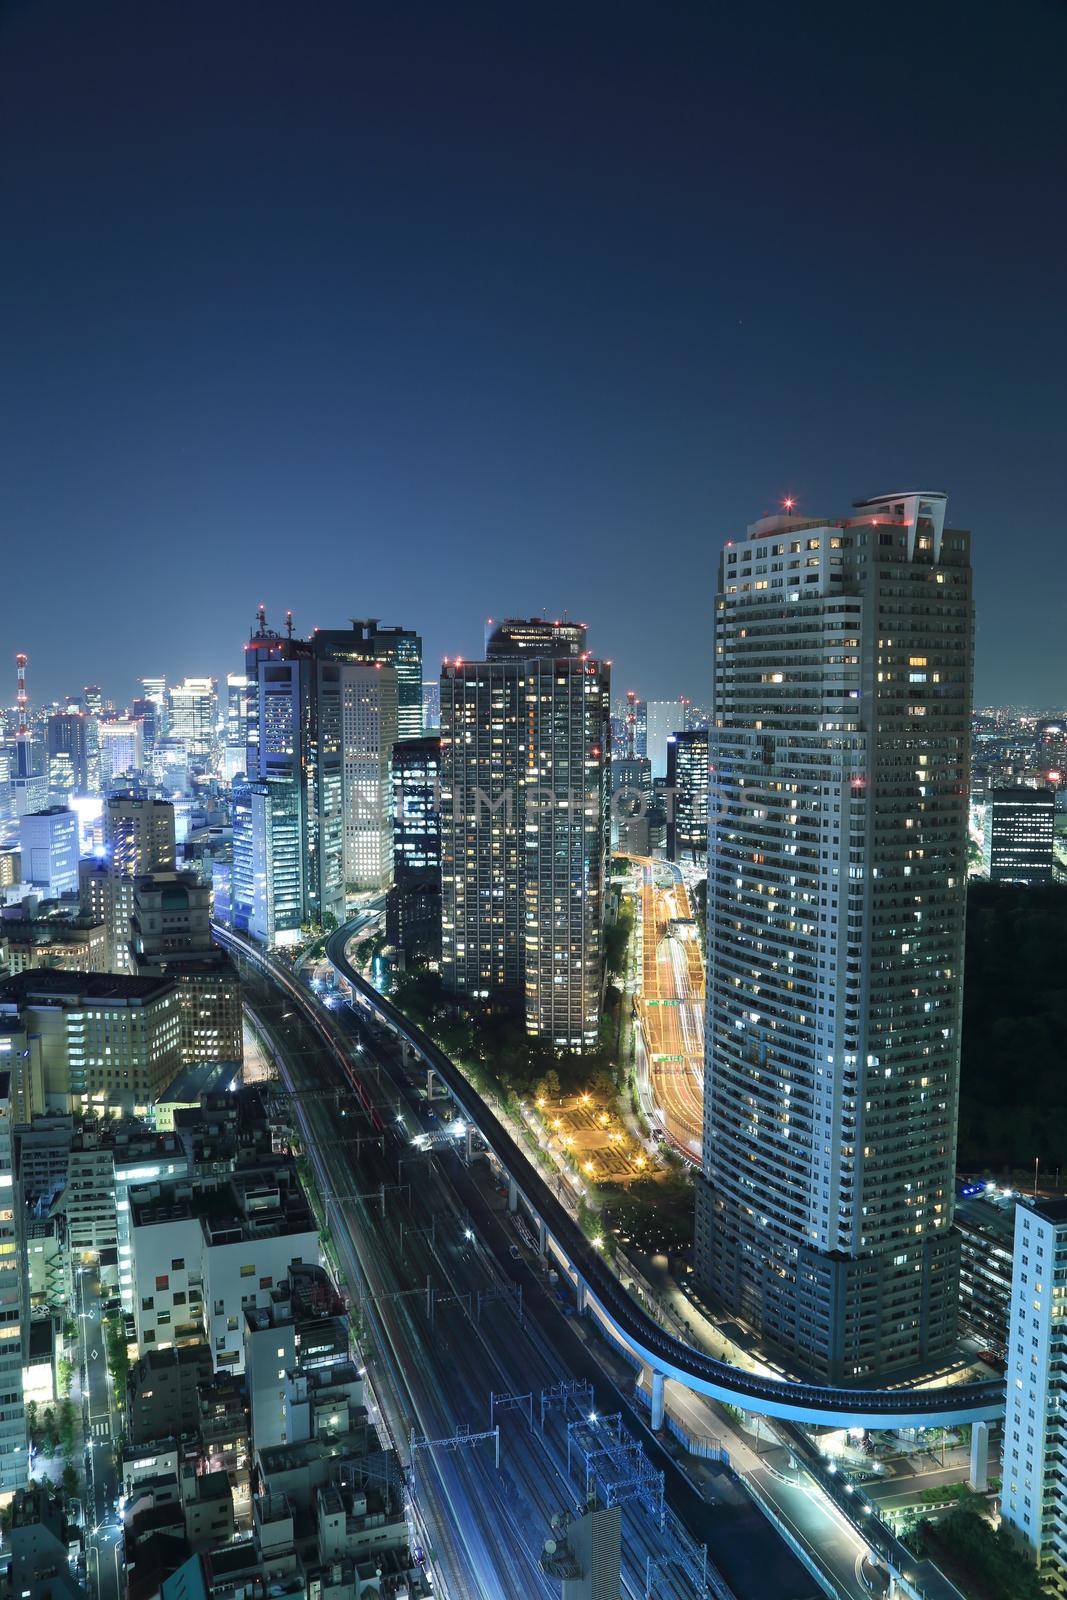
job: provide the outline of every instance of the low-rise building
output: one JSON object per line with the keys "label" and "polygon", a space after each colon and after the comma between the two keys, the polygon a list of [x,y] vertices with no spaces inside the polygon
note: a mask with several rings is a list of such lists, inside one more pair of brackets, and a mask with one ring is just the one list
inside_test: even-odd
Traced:
{"label": "low-rise building", "polygon": [[207,1338],[216,1369],[243,1370],[242,1316],[245,1306],[265,1303],[275,1284],[287,1274],[293,1262],[318,1261],[319,1245],[314,1219],[290,1158],[272,1157],[218,1181],[175,1180],[130,1191],[134,1311],[140,1350]]}
{"label": "low-rise building", "polygon": [[17,1489],[12,1499],[10,1528],[5,1540],[11,1552],[5,1584],[0,1590],[5,1600],[86,1600],[86,1589],[76,1580],[71,1564],[80,1549],[80,1534],[66,1521],[66,1505],[62,1495],[46,1484]]}
{"label": "low-rise building", "polygon": [[24,1030],[26,1054],[17,1057],[21,1121],[43,1111],[80,1111],[111,1115],[149,1108],[179,1071],[179,1010],[176,984],[167,980],[104,974],[44,970],[21,973],[0,983],[0,1021]]}
{"label": "low-rise building", "polygon": [[202,1342],[176,1347],[150,1349],[135,1362],[129,1373],[127,1435],[133,1445],[145,1444],[171,1434],[185,1435],[196,1432],[199,1422],[199,1389],[213,1374],[211,1352],[207,1345]]}

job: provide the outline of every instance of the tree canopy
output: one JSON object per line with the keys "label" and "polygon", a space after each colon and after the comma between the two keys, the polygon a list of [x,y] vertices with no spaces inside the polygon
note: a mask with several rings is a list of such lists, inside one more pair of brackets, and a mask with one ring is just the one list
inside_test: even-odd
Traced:
{"label": "tree canopy", "polygon": [[1067,1097],[1064,1093],[1067,1039],[1067,887],[1040,888],[974,882],[969,889],[963,1017],[961,1094],[958,1162],[962,1169],[1030,1169],[1038,1156],[1044,1171],[1067,1163]]}

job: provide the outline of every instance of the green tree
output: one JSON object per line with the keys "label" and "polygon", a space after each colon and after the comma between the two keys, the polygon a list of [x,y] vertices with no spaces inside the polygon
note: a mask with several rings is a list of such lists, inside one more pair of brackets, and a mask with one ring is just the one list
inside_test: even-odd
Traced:
{"label": "green tree", "polygon": [[70,1395],[72,1385],[73,1369],[71,1361],[63,1355],[57,1362],[57,1373],[60,1395],[65,1397]]}
{"label": "green tree", "polygon": [[59,1415],[58,1430],[58,1436],[64,1457],[69,1458],[73,1456],[75,1445],[75,1416],[73,1404],[70,1399],[66,1398],[61,1402]]}
{"label": "green tree", "polygon": [[78,1474],[72,1462],[68,1461],[64,1467],[61,1480],[63,1489],[68,1497],[72,1497],[77,1494],[79,1483]]}

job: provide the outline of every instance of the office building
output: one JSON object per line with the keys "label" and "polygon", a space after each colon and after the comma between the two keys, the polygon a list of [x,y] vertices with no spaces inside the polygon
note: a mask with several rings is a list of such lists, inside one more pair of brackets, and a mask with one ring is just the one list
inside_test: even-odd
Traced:
{"label": "office building", "polygon": [[144,767],[143,731],[141,721],[126,717],[112,717],[97,724],[100,760],[100,781],[105,792],[109,791],[141,773]]}
{"label": "office building", "polygon": [[94,914],[98,911],[108,918],[111,942],[111,967],[114,972],[130,971],[129,943],[134,881],[145,874],[175,870],[175,809],[170,802],[127,793],[109,795],[104,810],[104,845],[107,883],[88,870],[81,873],[83,909]]}
{"label": "office building", "polygon": [[513,618],[496,621],[488,619],[485,630],[485,655],[487,660],[538,657],[556,659],[567,656],[577,657],[586,652],[586,624],[561,620],[549,621],[543,618]]}
{"label": "office building", "polygon": [[1067,1299],[1067,1200],[1033,1200],[1023,1197],[1015,1213],[1014,1255],[1008,1346],[1000,1508],[1001,1519],[1035,1561],[1044,1587],[1056,1594],[1067,1592],[1067,1487],[1061,1466],[1067,1441]]}
{"label": "office building", "polygon": [[79,831],[77,818],[73,811],[63,806],[51,806],[42,811],[23,815],[20,824],[20,844],[23,881],[51,898],[78,894]]}
{"label": "office building", "polygon": [[213,943],[211,931],[211,889],[190,872],[152,873],[134,880],[130,936],[131,971],[140,976],[172,979],[178,984],[180,1015],[179,1049],[183,1066],[225,1061],[239,1063],[243,1058],[243,1027],[240,979],[229,954]]}
{"label": "office building", "polygon": [[243,673],[230,673],[226,681],[226,708],[224,728],[224,740],[221,771],[223,777],[230,780],[245,772],[246,755],[245,710],[248,692],[248,681]]}
{"label": "office building", "polygon": [[0,1066],[0,1184],[7,1198],[0,1210],[0,1386],[0,1495],[6,1496],[26,1484],[28,1473],[28,1443],[23,1391],[23,1368],[27,1353],[23,1340],[27,1330],[28,1288],[23,1283],[23,1208],[12,1204],[14,1181],[13,1123],[18,1119],[11,1072]]}
{"label": "office building", "polygon": [[440,726],[440,688],[439,681],[423,682],[423,731],[427,734],[436,734]]}
{"label": "office building", "polygon": [[796,1366],[833,1382],[867,1383],[941,1359],[955,1347],[960,1237],[952,1230],[965,894],[973,626],[968,534],[945,528],[945,495],[909,492],[857,503],[853,516],[836,522],[787,514],[765,518],[723,551],[715,604],[713,710],[709,749],[717,803],[709,819],[708,968],[703,1178],[698,1180],[696,1269],[707,1292],[777,1345]]}
{"label": "office building", "polygon": [[283,777],[235,784],[232,809],[233,829],[233,854],[230,887],[230,913],[233,927],[271,948],[297,942],[306,919],[303,838],[299,789],[293,781]]}
{"label": "office building", "polygon": [[20,973],[0,983],[0,1029],[10,1037],[13,1068],[12,1095],[21,1122],[40,1112],[91,1111],[104,1115],[149,1108],[179,1072],[179,1002],[175,983],[157,979],[45,969]]}
{"label": "office building", "polygon": [[354,661],[341,666],[343,763],[344,872],[346,893],[383,888],[390,882],[393,869],[391,759],[398,736],[398,679],[393,665]]}
{"label": "office building", "polygon": [[667,829],[667,854],[673,862],[689,861],[702,866],[706,865],[708,829],[709,786],[710,780],[707,729],[677,731],[668,739],[666,787]]}
{"label": "office building", "polygon": [[70,773],[74,794],[81,796],[89,793],[88,749],[87,738],[87,717],[80,711],[64,711],[49,716],[46,723],[46,749],[49,768],[49,785],[53,787],[53,765],[61,763]]}
{"label": "office building", "polygon": [[441,681],[442,973],[447,987],[474,1000],[509,995],[522,1005],[528,1032],[562,1049],[581,1050],[595,1046],[600,1017],[603,905],[608,826],[610,667],[569,649],[562,656],[496,656],[482,663],[446,662]]}
{"label": "office building", "polygon": [[148,677],[143,677],[139,680],[142,693],[141,697],[152,704],[156,711],[156,730],[157,736],[165,735],[168,730],[168,697],[167,684],[165,674]]}
{"label": "office building", "polygon": [[245,652],[245,676],[249,685],[245,704],[246,772],[251,785],[279,782],[288,786],[299,837],[299,886],[301,912],[298,923],[322,924],[331,918],[343,921],[345,898],[344,857],[344,795],[342,662],[316,653],[311,644],[293,636],[290,617],[284,636],[267,627],[262,608]]}
{"label": "office building", "polygon": [[616,759],[613,754],[611,765],[611,781],[612,787],[611,816],[615,847],[620,853],[636,856],[650,856],[652,847],[651,842],[650,821],[654,805],[651,765],[646,756],[626,755]]}
{"label": "office building", "polygon": [[397,626],[384,626],[376,619],[352,619],[350,629],[315,629],[310,642],[316,654],[338,661],[379,663],[394,668],[397,682],[397,737],[402,740],[421,737],[423,728],[422,639],[416,632]]}
{"label": "office building", "polygon": [[21,871],[21,855],[17,846],[3,844],[0,848],[0,891],[18,886],[22,882]]}
{"label": "office building", "polygon": [[168,696],[168,734],[182,741],[192,762],[198,765],[209,765],[213,758],[216,744],[219,715],[217,681],[213,678],[204,677],[188,678],[171,687]]}
{"label": "office building", "polygon": [[987,795],[984,831],[984,869],[991,881],[1038,885],[1052,883],[1054,874],[1055,806],[1056,794],[1053,788],[1014,787],[994,787]]}
{"label": "office building", "polygon": [[408,960],[419,958],[433,963],[440,957],[441,905],[440,737],[433,735],[395,745],[392,764],[393,804],[393,883],[386,901],[386,940]]}
{"label": "office building", "polygon": [[48,967],[72,971],[106,972],[111,969],[108,927],[104,920],[82,914],[69,900],[40,900],[33,894],[24,896],[21,904],[6,905],[0,913],[0,937],[6,945],[7,973],[13,975],[25,970]]}
{"label": "office building", "polygon": [[665,779],[667,774],[667,752],[669,739],[683,724],[685,706],[678,700],[650,700],[645,703],[645,751],[651,764],[653,779]]}

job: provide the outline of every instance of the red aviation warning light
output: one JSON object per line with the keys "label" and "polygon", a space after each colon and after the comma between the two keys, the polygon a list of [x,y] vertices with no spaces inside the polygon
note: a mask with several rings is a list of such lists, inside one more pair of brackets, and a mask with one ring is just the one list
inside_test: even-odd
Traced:
{"label": "red aviation warning light", "polygon": [[782,502],[783,511],[790,512],[794,510],[796,503],[795,497],[789,496],[785,496]]}

